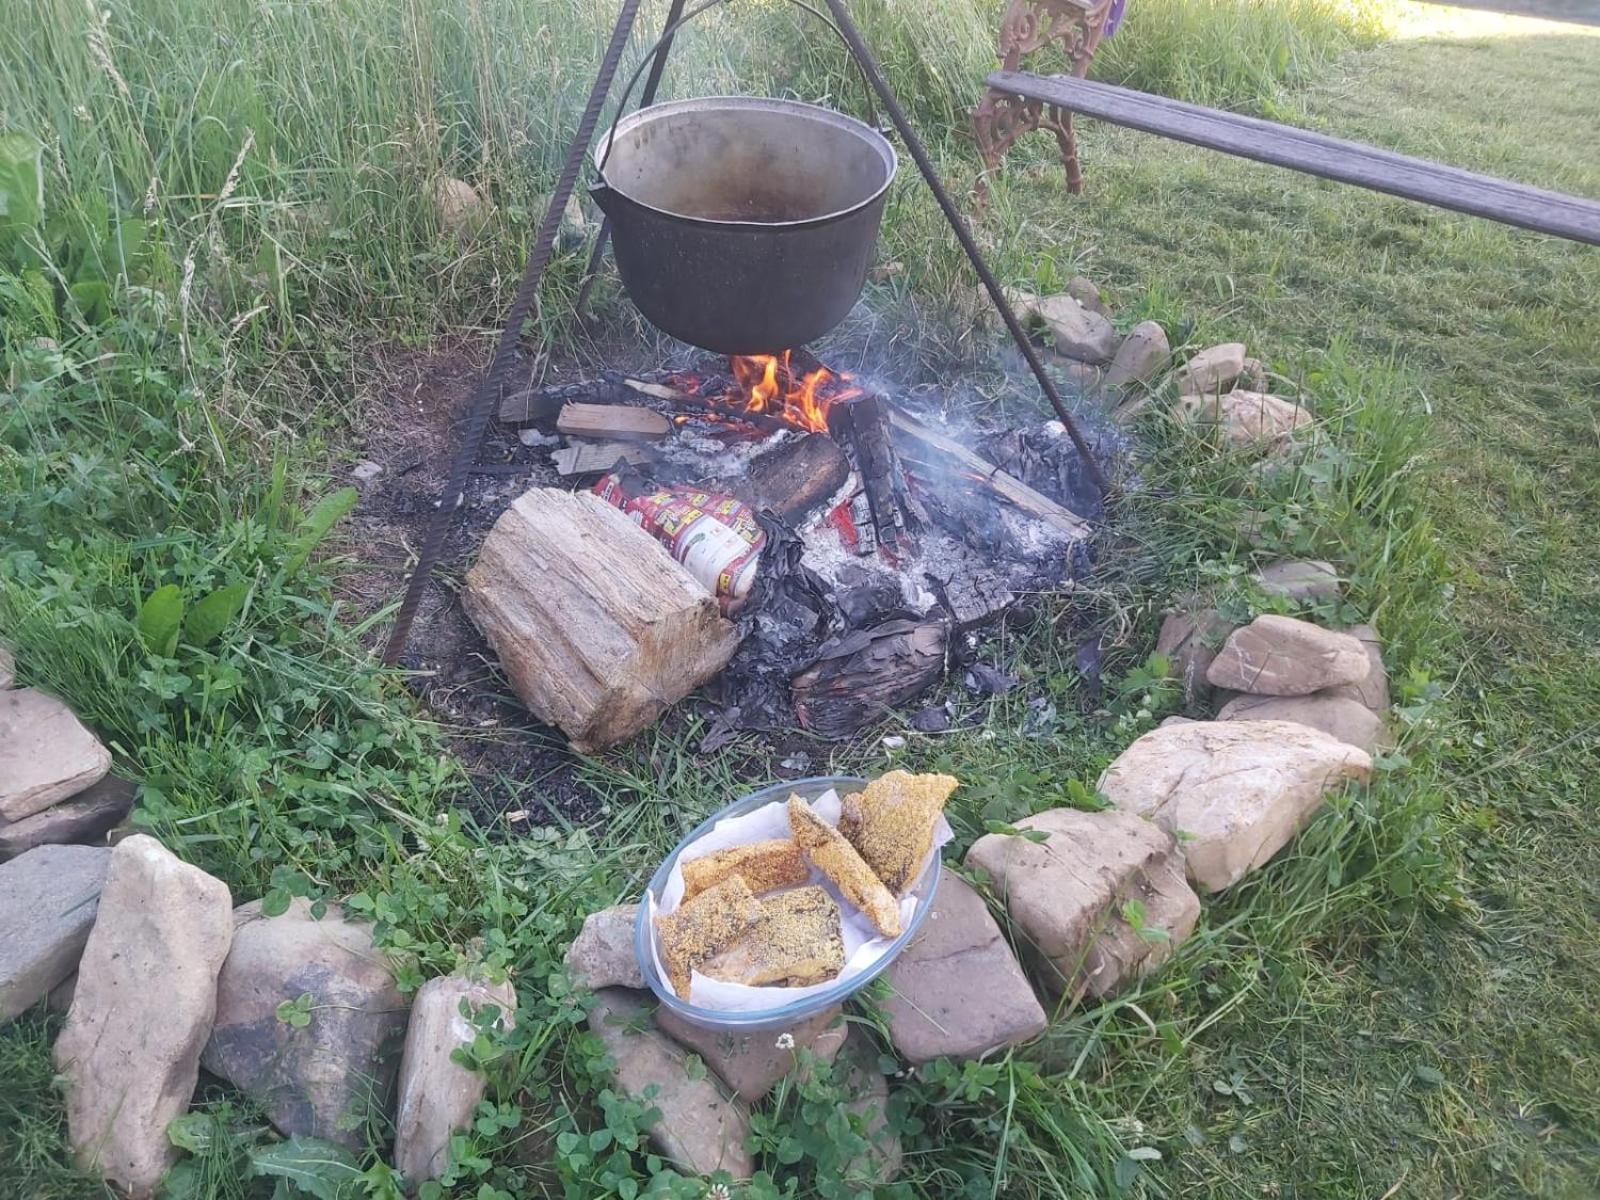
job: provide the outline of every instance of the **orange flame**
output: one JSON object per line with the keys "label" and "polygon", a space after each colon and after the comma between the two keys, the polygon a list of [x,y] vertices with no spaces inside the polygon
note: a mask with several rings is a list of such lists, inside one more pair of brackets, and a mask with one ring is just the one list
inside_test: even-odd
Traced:
{"label": "orange flame", "polygon": [[833,405],[862,395],[861,389],[849,384],[849,377],[819,366],[796,381],[791,368],[791,352],[785,351],[780,355],[733,356],[730,360],[731,369],[739,388],[737,393],[730,393],[724,398],[748,412],[766,414],[808,431],[826,432],[828,414]]}

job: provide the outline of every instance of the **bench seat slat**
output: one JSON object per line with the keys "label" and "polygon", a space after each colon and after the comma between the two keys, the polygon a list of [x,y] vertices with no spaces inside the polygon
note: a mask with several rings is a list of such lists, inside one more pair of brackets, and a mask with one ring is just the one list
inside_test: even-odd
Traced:
{"label": "bench seat slat", "polygon": [[1600,245],[1600,201],[1560,194],[1302,129],[1072,77],[1040,76],[1025,72],[997,71],[986,82],[1000,91],[1050,103],[1079,114],[1204,147],[1589,244]]}

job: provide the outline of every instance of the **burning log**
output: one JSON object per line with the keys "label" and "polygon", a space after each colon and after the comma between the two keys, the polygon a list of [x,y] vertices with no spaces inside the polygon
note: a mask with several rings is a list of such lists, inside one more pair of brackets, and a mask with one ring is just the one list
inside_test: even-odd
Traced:
{"label": "burning log", "polygon": [[850,465],[846,455],[832,439],[822,434],[810,434],[788,441],[751,462],[746,472],[756,506],[790,520],[824,502],[838,491],[849,475]]}
{"label": "burning log", "polygon": [[569,402],[561,408],[557,423],[557,431],[569,437],[639,441],[655,440],[667,436],[671,428],[670,420],[651,409],[624,405]]}
{"label": "burning log", "polygon": [[1021,512],[1050,526],[1072,540],[1087,540],[1091,532],[1089,524],[1070,510],[1031,488],[951,438],[929,427],[907,413],[891,406],[889,416],[896,440],[948,462],[951,468],[962,473],[977,485],[1003,500]]}
{"label": "burning log", "polygon": [[829,428],[836,438],[846,445],[862,482],[877,544],[892,555],[909,535],[916,533],[926,524],[926,513],[912,500],[891,435],[891,408],[880,395],[868,393],[848,403],[834,406],[829,413]]}
{"label": "burning log", "polygon": [[823,644],[814,663],[791,680],[791,698],[801,726],[830,739],[842,739],[918,696],[943,675],[949,631],[946,623],[894,620],[868,630],[851,633]]}
{"label": "burning log", "polygon": [[930,574],[925,575],[959,630],[966,631],[974,628],[1001,614],[1015,602],[1016,596],[998,575],[986,574],[957,575],[948,580],[939,579]]}
{"label": "burning log", "polygon": [[580,752],[593,752],[631,737],[656,720],[665,709],[723,668],[739,643],[738,630],[719,615],[717,601],[647,533],[596,495],[534,488],[517,499],[491,529],[461,592],[464,606],[493,649],[518,696],[539,719],[560,727]]}

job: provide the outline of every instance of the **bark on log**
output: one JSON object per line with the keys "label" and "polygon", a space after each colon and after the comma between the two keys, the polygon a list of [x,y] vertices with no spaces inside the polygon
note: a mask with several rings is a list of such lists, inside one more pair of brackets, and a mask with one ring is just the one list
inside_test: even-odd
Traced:
{"label": "bark on log", "polygon": [[740,639],[734,626],[720,617],[715,599],[627,516],[592,494],[534,488],[519,498],[496,522],[466,580],[462,602],[495,651],[517,694],[538,718],[561,728],[580,752],[590,753],[632,737],[727,663]]}
{"label": "bark on log", "polygon": [[816,662],[793,678],[790,691],[800,725],[827,738],[844,738],[918,696],[940,678],[944,670],[948,631],[944,623],[896,620],[825,643]]}

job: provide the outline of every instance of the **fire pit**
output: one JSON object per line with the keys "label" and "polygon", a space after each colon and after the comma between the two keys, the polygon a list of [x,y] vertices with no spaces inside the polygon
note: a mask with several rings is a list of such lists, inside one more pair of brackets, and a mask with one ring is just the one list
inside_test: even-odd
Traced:
{"label": "fire pit", "polygon": [[717,559],[705,548],[675,556],[720,599],[742,640],[713,688],[723,706],[709,737],[712,748],[738,729],[800,727],[825,737],[844,737],[906,705],[944,676],[959,636],[997,619],[1026,595],[1053,587],[1081,572],[1099,495],[1060,426],[1046,421],[1022,430],[987,430],[967,420],[951,424],[897,402],[875,381],[829,368],[804,349],[778,354],[697,360],[687,369],[618,374],[522,392],[504,400],[500,417],[541,448],[541,477],[602,494],[671,546],[691,521],[718,521],[744,530],[744,542],[713,528],[726,551]]}

